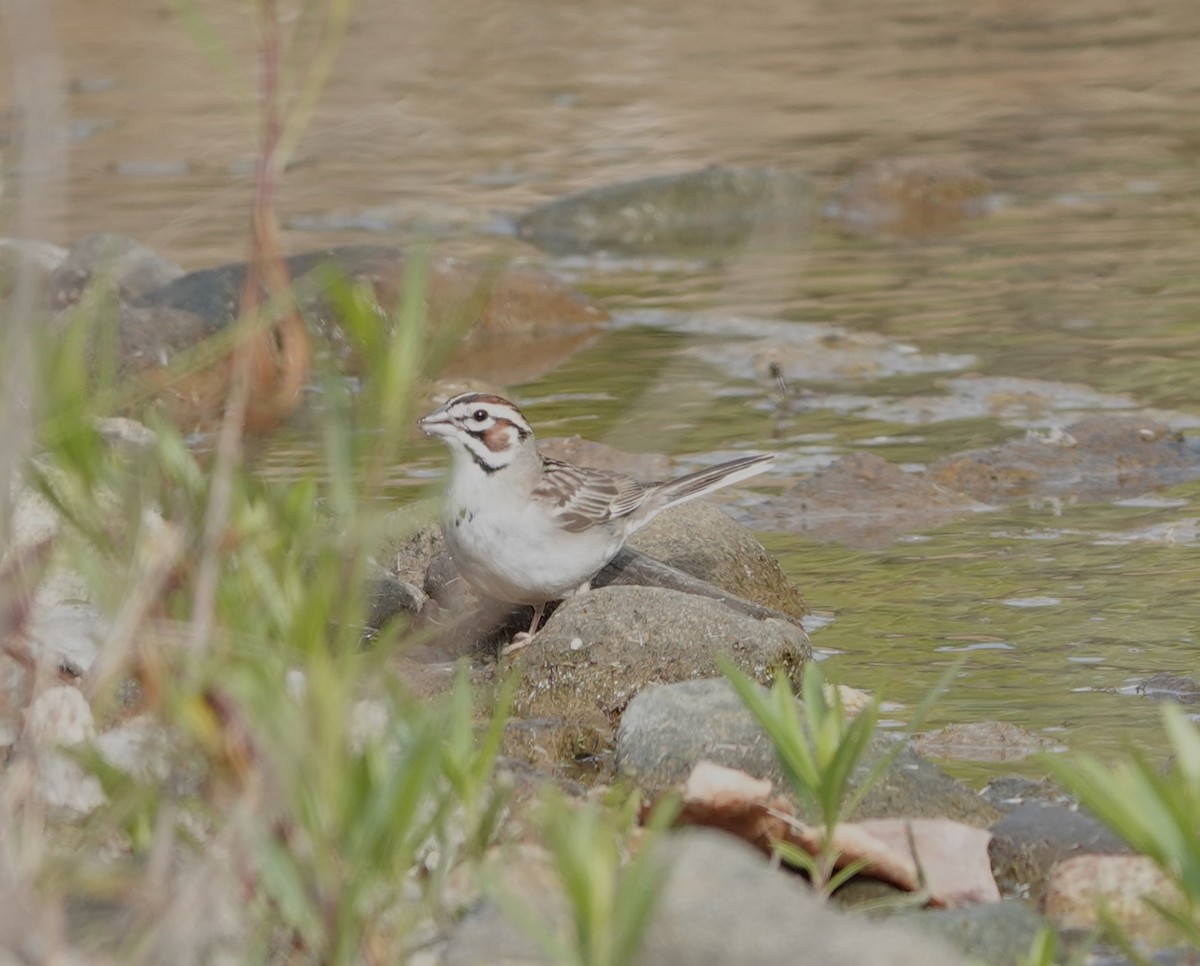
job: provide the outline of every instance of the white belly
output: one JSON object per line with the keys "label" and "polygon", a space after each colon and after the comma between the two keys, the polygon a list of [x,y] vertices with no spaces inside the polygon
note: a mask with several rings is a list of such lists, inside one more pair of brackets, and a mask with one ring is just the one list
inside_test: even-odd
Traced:
{"label": "white belly", "polygon": [[443,531],[448,549],[459,571],[476,590],[491,598],[512,603],[535,604],[568,596],[598,572],[619,550],[623,541],[620,533],[608,527],[597,527],[583,533],[570,533],[560,530],[545,512],[521,500],[505,506],[487,505],[462,510],[443,519]]}

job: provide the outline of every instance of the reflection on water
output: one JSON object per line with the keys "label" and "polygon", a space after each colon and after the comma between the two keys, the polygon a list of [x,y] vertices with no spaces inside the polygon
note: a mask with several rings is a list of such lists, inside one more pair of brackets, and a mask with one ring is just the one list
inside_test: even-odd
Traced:
{"label": "reflection on water", "polygon": [[[292,230],[285,239],[290,251],[350,241],[396,241],[414,223],[454,236],[467,252],[507,249],[561,273],[616,312],[696,311],[834,325],[912,345],[925,354],[970,357],[982,376],[1068,382],[1142,406],[1199,414],[1200,328],[1195,324],[1200,186],[1196,179],[1199,27],[1191,0],[1074,0],[1052,5],[1017,2],[752,0],[749,4],[620,2],[598,5],[359,0],[338,68],[284,184],[283,213],[298,225],[327,225],[324,215],[387,212],[396,232]],[[853,551],[784,533],[766,535],[818,609],[838,616],[814,641],[843,652],[831,664],[846,680],[912,703],[958,651],[970,656],[941,713],[945,721],[997,718],[1066,736],[1071,745],[1108,749],[1125,736],[1152,745],[1152,706],[1118,690],[1155,670],[1195,671],[1195,489],[1159,506],[1019,507],[971,519],[880,552]],[[253,140],[222,79],[172,20],[152,5],[67,0],[54,8],[68,78],[71,168],[48,222],[60,243],[100,230],[133,235],[192,269],[242,255]],[[986,177],[1001,204],[951,234],[929,238],[851,237],[826,224],[796,249],[699,262],[573,258],[560,261],[470,228],[574,190],[716,163],[799,169],[828,196],[848,173],[896,156],[966,163]],[[795,472],[863,445],[895,461],[922,464],[964,448],[998,443],[1016,432],[985,410],[942,422],[895,417],[912,397],[944,395],[939,374],[924,372],[837,390],[875,402],[850,410],[819,380],[796,385],[804,405],[781,408],[770,383],[726,372],[703,336],[636,327],[618,329],[545,378],[518,389],[536,423],[634,448],[703,453],[732,448],[783,448]],[[244,4],[206,4],[237,53],[247,46]],[[397,469],[397,483],[429,475],[441,454],[419,448],[416,470]],[[282,473],[298,450],[278,446],[267,464]],[[1192,539],[1122,539],[1128,533],[1193,534]],[[5,178],[20,183],[10,155]],[[1055,605],[1014,607],[1036,597]]]}

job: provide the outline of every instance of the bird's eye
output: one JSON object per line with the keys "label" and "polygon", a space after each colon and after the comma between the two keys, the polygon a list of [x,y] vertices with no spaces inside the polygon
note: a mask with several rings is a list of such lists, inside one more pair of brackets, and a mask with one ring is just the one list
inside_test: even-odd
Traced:
{"label": "bird's eye", "polygon": [[484,409],[477,409],[472,415],[472,419],[477,422],[484,422],[488,417],[488,412]]}

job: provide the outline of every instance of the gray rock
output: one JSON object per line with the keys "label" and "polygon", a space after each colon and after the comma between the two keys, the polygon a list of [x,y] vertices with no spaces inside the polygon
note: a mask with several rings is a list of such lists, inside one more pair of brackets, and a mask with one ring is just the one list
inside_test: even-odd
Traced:
{"label": "gray rock", "polygon": [[[661,686],[643,691],[626,707],[616,739],[616,765],[618,772],[652,793],[681,784],[698,760],[706,759],[772,781],[781,792],[789,789],[770,742],[724,678]],[[850,817],[945,817],[982,827],[994,821],[999,813],[978,795],[905,747],[869,790]],[[852,789],[869,774],[875,762],[894,749],[896,738],[881,733],[874,738],[863,761],[850,780]]]}
{"label": "gray rock", "polygon": [[1085,854],[1104,853],[1129,853],[1130,847],[1091,814],[1058,802],[1030,801],[1017,806],[991,827],[993,838],[989,848],[995,876],[1002,889],[1040,902],[1044,896],[1051,870],[1060,861]]}
{"label": "gray rock", "polygon": [[50,299],[52,307],[60,309],[76,303],[88,288],[96,283],[111,285],[114,292],[122,301],[133,300],[184,275],[183,269],[139,242],[123,236],[108,234],[97,234],[83,238],[72,247],[65,260],[57,267],[50,280]]}
{"label": "gray rock", "polygon": [[616,739],[616,766],[619,773],[648,791],[659,791],[681,783],[699,760],[708,760],[778,782],[783,779],[773,744],[724,678],[707,678],[647,688],[631,701],[622,716]]}
{"label": "gray rock", "polygon": [[715,505],[701,500],[678,506],[661,514],[630,540],[629,545],[661,561],[718,586],[743,599],[756,602],[796,618],[803,617],[808,610],[799,591],[784,573],[778,562],[744,526],[740,525]]}
{"label": "gray rock", "polygon": [[[914,928],[840,914],[814,897],[801,878],[772,867],[759,853],[728,835],[707,830],[688,830],[673,834],[659,846],[667,875],[634,963],[658,966],[729,966],[774,966],[783,962],[795,966],[909,966],[959,966],[962,957],[941,939],[922,935]],[[446,966],[540,966],[554,961],[492,901],[487,901],[463,920],[450,936],[443,961]],[[568,935],[567,910],[556,878],[538,875],[541,890],[530,893],[529,872],[523,865],[503,876],[505,889],[516,894],[543,919],[539,926],[561,936]]]}
{"label": "gray rock", "polygon": [[566,600],[518,658],[525,683],[517,705],[524,716],[556,715],[563,710],[562,704],[592,709],[594,721],[606,723],[623,710],[635,694],[652,685],[712,676],[717,671],[715,658],[722,654],[756,679],[764,681],[775,667],[797,680],[803,665],[812,653],[802,629],[781,619],[756,620],[735,612],[717,601],[658,588],[613,585]]}
{"label": "gray rock", "polygon": [[1028,903],[1010,900],[998,903],[984,904],[956,909],[935,909],[913,910],[894,917],[894,921],[904,923],[925,934],[939,936],[952,944],[973,961],[994,966],[1016,966],[1025,962],[1034,939],[1040,929],[1048,924]]}
{"label": "gray rock", "polygon": [[908,966],[960,966],[963,957],[941,940],[900,925],[840,914],[814,897],[801,878],[773,867],[749,846],[725,834],[696,829],[673,836],[666,849],[670,872],[635,963],[658,966],[663,964],[769,966],[786,963],[796,966]]}

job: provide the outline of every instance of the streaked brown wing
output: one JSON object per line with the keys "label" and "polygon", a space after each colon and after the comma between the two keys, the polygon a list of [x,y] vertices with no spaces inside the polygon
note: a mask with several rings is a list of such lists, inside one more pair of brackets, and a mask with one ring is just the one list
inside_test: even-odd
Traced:
{"label": "streaked brown wing", "polygon": [[533,496],[548,502],[559,525],[568,532],[581,532],[632,512],[643,503],[648,491],[658,484],[644,484],[628,476],[612,471],[576,466],[543,457],[544,475],[534,490]]}

